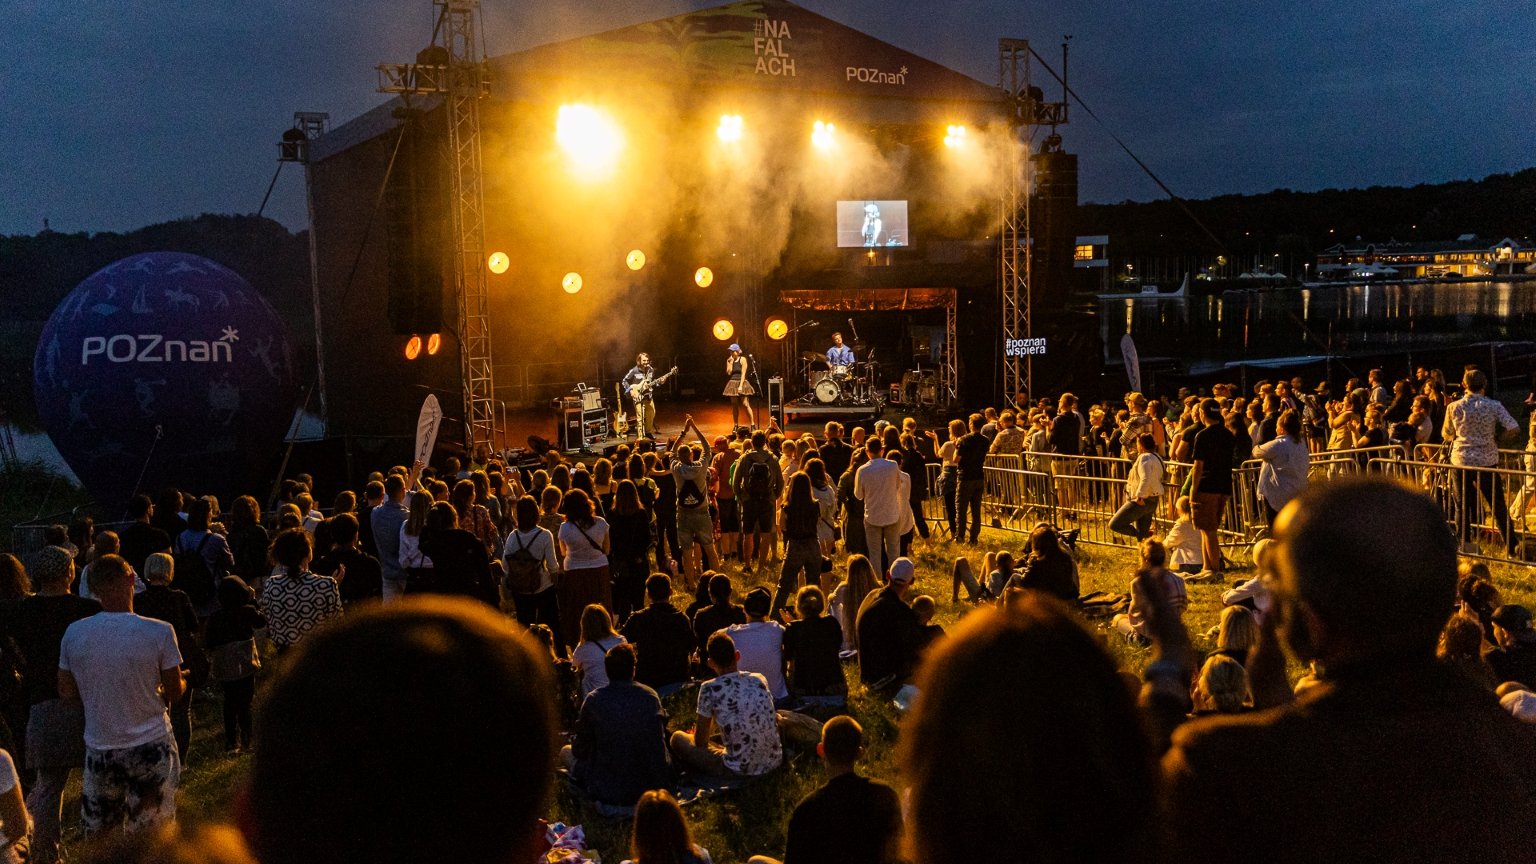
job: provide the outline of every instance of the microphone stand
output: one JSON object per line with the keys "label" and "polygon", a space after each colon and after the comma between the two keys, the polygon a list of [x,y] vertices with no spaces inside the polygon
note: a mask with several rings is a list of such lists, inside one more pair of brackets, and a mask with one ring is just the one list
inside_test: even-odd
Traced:
{"label": "microphone stand", "polygon": [[[768,393],[763,389],[758,372],[758,365],[755,361],[755,356],[749,353],[747,357],[750,373],[752,377],[754,389],[760,396],[760,403],[768,401],[769,397]],[[754,407],[750,419],[749,426],[753,427],[757,427],[757,414],[758,408]]]}

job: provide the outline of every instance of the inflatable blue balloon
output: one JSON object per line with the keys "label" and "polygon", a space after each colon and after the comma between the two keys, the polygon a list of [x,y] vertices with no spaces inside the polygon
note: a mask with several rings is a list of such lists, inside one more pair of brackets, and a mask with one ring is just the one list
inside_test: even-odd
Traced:
{"label": "inflatable blue balloon", "polygon": [[37,406],[46,431],[72,469],[111,517],[136,490],[152,494],[169,484],[199,495],[216,493],[226,505],[232,495],[261,492],[296,406],[291,346],[283,323],[265,299],[237,274],[212,260],[185,253],[157,252],[127,257],[89,276],[63,300],[43,328],[33,365]]}

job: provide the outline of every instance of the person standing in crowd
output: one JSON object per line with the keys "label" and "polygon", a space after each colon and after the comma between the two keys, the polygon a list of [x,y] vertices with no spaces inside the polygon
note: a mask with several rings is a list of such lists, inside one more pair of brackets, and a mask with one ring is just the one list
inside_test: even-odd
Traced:
{"label": "person standing in crowd", "polygon": [[1232,470],[1234,458],[1235,436],[1225,425],[1220,403],[1214,399],[1205,399],[1200,404],[1199,409],[1204,428],[1195,435],[1191,459],[1193,463],[1190,485],[1192,492],[1192,521],[1201,536],[1204,573],[1219,574],[1224,570],[1219,540],[1219,529],[1233,489]]}
{"label": "person standing in crowd", "polygon": [[252,732],[251,708],[255,693],[255,675],[261,664],[254,631],[267,626],[267,621],[257,608],[255,593],[239,576],[231,576],[220,582],[218,592],[220,607],[207,620],[205,641],[209,657],[209,674],[219,684],[222,695],[226,753],[237,753],[250,748]]}
{"label": "person standing in crowd", "polygon": [[725,365],[726,381],[723,394],[731,399],[733,429],[741,425],[740,418],[744,410],[750,427],[755,428],[755,415],[749,398],[756,393],[748,379],[749,365],[739,344],[733,343],[729,347],[729,353]]}
{"label": "person standing in crowd", "polygon": [[608,684],[588,695],[580,709],[572,743],[560,751],[561,762],[590,798],[608,806],[631,807],[649,789],[669,787],[674,779],[666,732],[667,714],[654,690],[636,680],[636,647],[621,643],[610,649],[603,659]]}
{"label": "person standing in crowd", "polygon": [[1280,510],[1303,491],[1307,485],[1310,466],[1308,447],[1302,437],[1301,417],[1294,411],[1287,411],[1280,415],[1277,425],[1277,436],[1254,448],[1253,456],[1263,461],[1258,480],[1258,494],[1265,511],[1268,524],[1272,527]]}
{"label": "person standing in crowd", "polygon": [[191,736],[191,705],[195,689],[203,686],[207,676],[207,661],[196,639],[199,623],[192,604],[185,592],[171,587],[174,573],[174,560],[166,553],[154,553],[147,558],[143,577],[148,586],[134,597],[134,611],[142,617],[166,622],[172,625],[179,648],[183,651],[186,686],[180,698],[168,707],[178,755],[182,766],[186,765]]}
{"label": "person standing in crowd", "polygon": [[970,516],[969,543],[973,545],[979,541],[983,495],[985,487],[985,462],[991,442],[981,433],[985,420],[982,415],[972,414],[969,419],[970,433],[961,438],[956,444],[955,459],[957,467],[956,504],[958,532],[953,535],[956,542],[965,542],[965,527],[967,509]]}
{"label": "person standing in crowd", "polygon": [[[900,846],[903,819],[898,794],[889,784],[859,776],[856,765],[864,752],[863,729],[854,718],[841,714],[825,722],[816,751],[826,772],[826,782],[797,805],[788,823],[784,864],[888,864],[902,860]],[[781,864],[777,860],[764,856],[752,856],[748,864]]]}
{"label": "person standing in crowd", "polygon": [[[907,476],[909,489],[908,504],[912,517],[912,524],[918,536],[925,540],[929,538],[929,528],[923,512],[923,503],[929,496],[929,483],[926,465],[930,460],[918,449],[918,436],[913,433],[903,433],[900,438],[900,464],[902,472]],[[910,531],[906,535],[909,548],[911,542]]]}
{"label": "person standing in crowd", "polygon": [[[716,676],[700,685],[694,731],[675,731],[670,738],[670,746],[679,767],[708,777],[745,778],[761,776],[778,767],[783,757],[773,697],[763,675],[738,671],[739,655],[731,636],[718,632],[709,637],[705,654],[708,665]],[[724,746],[714,744],[711,740],[717,726],[722,733]]]}
{"label": "person standing in crowd", "polygon": [[1163,491],[1164,461],[1156,452],[1156,441],[1149,431],[1136,439],[1137,455],[1129,470],[1126,485],[1126,500],[1109,521],[1108,527],[1113,532],[1134,538],[1139,541],[1151,536],[1151,526],[1157,514]]}
{"label": "person standing in crowd", "polygon": [[841,423],[830,421],[824,427],[825,441],[820,445],[818,453],[825,466],[828,477],[835,482],[846,473],[853,454],[853,449],[843,440],[844,428]]}
{"label": "person standing in crowd", "polygon": [[892,563],[886,587],[867,596],[858,610],[856,621],[861,681],[872,688],[892,691],[910,682],[916,667],[921,641],[921,627],[906,598],[911,593],[915,580],[915,564],[908,558],[899,558]]}
{"label": "person standing in crowd", "polygon": [[643,605],[645,583],[650,570],[649,563],[653,525],[650,511],[643,506],[635,482],[628,479],[618,481],[612,507],[608,512],[610,559],[614,604],[617,618],[622,622]]}
{"label": "person standing in crowd", "polygon": [[868,556],[878,572],[882,572],[900,553],[902,511],[909,509],[908,494],[902,482],[903,476],[899,465],[889,459],[882,458],[883,444],[879,437],[870,437],[865,444],[868,461],[855,473],[854,496],[864,503],[863,529],[868,547]]}
{"label": "person standing in crowd", "polygon": [[682,548],[682,568],[686,588],[691,591],[697,584],[703,571],[715,568],[720,558],[715,546],[713,519],[710,512],[708,466],[700,460],[706,441],[691,415],[687,415],[683,435],[692,430],[699,440],[700,450],[684,443],[677,450],[677,461],[670,470],[676,487],[676,523],[679,542]]}
{"label": "person standing in crowd", "polygon": [[[1478,469],[1498,467],[1498,445],[1512,438],[1520,427],[1501,402],[1486,396],[1487,378],[1480,370],[1472,369],[1464,375],[1463,386],[1467,394],[1446,408],[1442,437],[1450,444],[1452,466]],[[1457,516],[1463,548],[1475,548],[1475,536],[1486,512],[1479,507],[1479,498],[1488,501],[1495,522],[1504,540],[1506,555],[1512,558],[1519,544],[1505,498],[1502,478],[1492,471],[1458,470],[1461,508]]]}
{"label": "person standing in crowd", "polygon": [[268,552],[271,538],[261,522],[260,506],[254,497],[246,495],[236,498],[232,504],[228,526],[227,540],[234,562],[231,573],[238,576],[250,586],[259,586],[269,573]]}
{"label": "person standing in crowd", "polygon": [[[1283,510],[1274,528],[1279,630],[1296,662],[1318,664],[1321,680],[1293,703],[1273,710],[1189,723],[1176,731],[1163,763],[1166,791],[1167,861],[1229,860],[1235,849],[1263,850],[1264,859],[1282,864],[1367,858],[1376,861],[1516,861],[1528,857],[1527,828],[1536,822],[1536,755],[1529,729],[1502,711],[1482,687],[1435,661],[1436,644],[1456,597],[1456,544],[1435,501],[1415,489],[1379,478],[1351,477],[1311,487]],[[1185,687],[1192,656],[1148,671],[1150,676],[1171,672],[1174,688]],[[1251,795],[1257,777],[1262,777],[1266,795]],[[1282,680],[1284,666],[1271,664]]]}
{"label": "person standing in crowd", "polygon": [[[225,537],[213,530],[213,502],[207,498],[196,498],[188,506],[186,518],[187,527],[173,542],[175,554],[181,565],[181,579],[175,587],[187,593],[200,619],[204,618],[216,608],[215,589],[218,581],[231,571],[235,562]],[[203,562],[203,567],[199,568],[193,554]]]}
{"label": "person standing in crowd", "polygon": [[786,549],[776,592],[773,596],[771,610],[765,610],[765,615],[777,615],[780,609],[784,608],[800,585],[803,576],[804,584],[818,584],[821,575],[823,555],[818,531],[823,509],[815,496],[809,475],[798,470],[790,479],[787,500],[780,513]]}
{"label": "person standing in crowd", "polygon": [[608,556],[611,550],[608,522],[593,513],[591,500],[582,490],[574,489],[565,494],[563,506],[565,520],[559,529],[558,539],[563,554],[562,575],[556,585],[563,633],[568,641],[581,635],[583,611],[589,605],[595,604],[612,609],[613,603]]}
{"label": "person standing in crowd", "polygon": [[[242,829],[261,864],[419,864],[425,862],[492,864],[533,861],[542,855],[544,805],[552,782],[557,722],[549,654],[505,617],[477,602],[429,595],[404,603],[362,610],[307,639],[262,698]],[[452,765],[452,782],[424,782]]]}
{"label": "person standing in crowd", "polygon": [[145,560],[150,553],[171,551],[172,538],[163,530],[151,524],[156,509],[147,495],[136,495],[129,501],[127,512],[132,523],[120,532],[121,555],[136,572],[142,572]]}
{"label": "person standing in crowd", "polygon": [[643,685],[662,692],[674,690],[690,678],[690,657],[696,644],[692,624],[671,602],[672,584],[669,575],[657,573],[646,579],[645,590],[650,604],[644,609],[634,612],[624,624],[622,632],[626,640],[635,647],[639,660],[633,674],[634,679]]}
{"label": "person standing in crowd", "polygon": [[372,512],[384,503],[386,495],[383,479],[376,471],[375,475],[382,479],[370,479],[365,488],[364,495],[364,503],[355,515],[359,526],[359,544],[363,552],[376,559],[380,557],[372,526]]}
{"label": "person standing in crowd", "polygon": [[993,454],[1018,456],[1023,450],[1025,435],[1024,431],[1018,427],[1017,416],[1013,410],[1004,410],[1000,417],[998,431],[991,441],[989,453]]}
{"label": "person standing in crowd", "polygon": [[339,585],[343,606],[349,608],[358,603],[380,599],[382,592],[382,573],[379,561],[366,553],[360,546],[358,518],[349,512],[331,517],[327,522],[331,548],[315,563],[314,570],[318,575],[329,576],[344,570],[346,577]]}
{"label": "person standing in crowd", "polygon": [[7,864],[22,864],[30,859],[31,834],[33,827],[23,797],[22,783],[11,754],[0,748],[0,862]]}
{"label": "person standing in crowd", "polygon": [[722,560],[740,556],[741,523],[739,505],[731,480],[735,464],[740,455],[739,450],[735,449],[724,436],[717,436],[713,442],[713,456],[710,463],[711,490],[718,510],[720,555]]}
{"label": "person standing in crowd", "polygon": [[268,635],[279,653],[297,644],[305,634],[327,620],[341,614],[342,606],[339,588],[334,578],[319,576],[308,570],[312,555],[310,536],[299,527],[282,531],[273,542],[272,556],[279,570],[264,582],[259,605],[268,622]]}
{"label": "person standing in crowd", "polygon": [[452,504],[440,502],[431,506],[426,525],[420,536],[420,551],[434,562],[429,578],[420,579],[410,585],[408,591],[414,593],[428,592],[458,594],[478,599],[494,607],[500,606],[496,578],[492,573],[490,560],[484,543],[479,537],[459,526],[456,511]]}
{"label": "person standing in crowd", "polygon": [[938,480],[939,495],[943,502],[945,516],[951,538],[957,542],[962,538],[957,517],[958,489],[958,466],[956,461],[957,445],[966,432],[965,422],[956,418],[948,422],[948,438],[939,448],[937,456],[941,468]]}
{"label": "person standing in crowd", "polygon": [[774,543],[774,522],[775,506],[783,492],[784,480],[775,458],[767,449],[767,434],[760,429],[751,435],[751,449],[736,463],[734,489],[740,509],[745,542],[743,548],[743,573],[752,573],[752,560],[755,554],[758,569],[766,568],[769,550]]}
{"label": "person standing in crowd", "polygon": [[70,590],[76,573],[72,556],[63,548],[48,546],[35,553],[31,570],[37,593],[17,601],[5,618],[6,629],[24,663],[21,669],[29,711],[25,731],[25,764],[33,779],[25,802],[35,821],[29,862],[52,864],[59,860],[62,802],[70,771],[84,765],[84,711],[79,702],[66,702],[60,699],[58,668],[61,642],[70,624],[97,614],[103,608],[98,601],[76,597]]}
{"label": "person standing in crowd", "polygon": [[85,772],[81,789],[81,826],[87,838],[107,835],[121,829],[140,830],[175,819],[180,763],[167,709],[181,697],[185,686],[182,658],[171,624],[138,616],[133,611],[134,574],[126,561],[115,555],[95,561],[90,575],[93,592],[100,600],[103,611],[68,625],[60,646],[58,679],[60,698],[67,703],[80,703],[84,709]]}
{"label": "person standing in crowd", "polygon": [[515,611],[518,622],[527,628],[539,623],[548,626],[554,634],[554,649],[558,657],[566,658],[569,650],[564,636],[554,579],[560,568],[553,533],[539,525],[539,508],[532,496],[524,495],[513,506],[516,522],[514,530],[508,535],[504,549],[503,608],[509,603]]}
{"label": "person standing in crowd", "polygon": [[382,599],[384,603],[392,603],[405,594],[406,576],[400,555],[400,539],[402,529],[410,514],[406,504],[406,477],[392,472],[384,481],[386,500],[369,514],[375,540],[379,553]]}

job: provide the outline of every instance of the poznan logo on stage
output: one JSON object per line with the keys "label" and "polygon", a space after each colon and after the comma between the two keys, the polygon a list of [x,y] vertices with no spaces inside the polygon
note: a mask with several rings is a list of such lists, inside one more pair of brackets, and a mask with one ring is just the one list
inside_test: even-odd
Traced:
{"label": "poznan logo on stage", "polygon": [[81,365],[86,366],[93,362],[126,363],[231,363],[233,355],[233,344],[239,340],[238,330],[226,325],[220,337],[214,340],[191,340],[167,338],[164,334],[121,334],[110,336],[91,336],[83,339],[81,350]]}

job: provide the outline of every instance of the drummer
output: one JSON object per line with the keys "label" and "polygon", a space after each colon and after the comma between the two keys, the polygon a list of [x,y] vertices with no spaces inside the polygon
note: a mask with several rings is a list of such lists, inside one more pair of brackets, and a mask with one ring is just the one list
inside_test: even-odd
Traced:
{"label": "drummer", "polygon": [[832,336],[833,342],[826,355],[828,364],[835,369],[840,366],[845,367],[851,367],[855,361],[853,349],[845,344],[841,332],[834,332]]}

